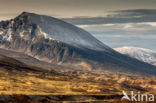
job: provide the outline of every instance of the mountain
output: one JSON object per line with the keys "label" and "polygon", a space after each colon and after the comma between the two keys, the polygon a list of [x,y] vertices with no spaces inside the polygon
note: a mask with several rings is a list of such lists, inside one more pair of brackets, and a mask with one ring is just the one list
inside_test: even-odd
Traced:
{"label": "mountain", "polygon": [[150,75],[148,74],[156,75],[156,67],[125,55],[123,55],[117,52],[111,48],[107,46],[98,40],[89,33],[75,26],[58,19],[52,17],[25,12],[23,12],[23,13],[13,19],[6,21],[4,21],[0,22],[0,47],[3,49],[19,52],[21,52],[34,58],[51,64],[56,64],[69,67],[69,68],[78,69],[88,70],[97,69],[108,70],[114,72],[123,72],[137,74],[137,73],[141,74],[145,74]]}
{"label": "mountain", "polygon": [[17,60],[26,64],[29,65],[41,67],[43,67],[43,70],[45,68],[46,69],[50,69],[51,71],[51,67],[55,68],[56,69],[60,69],[64,68],[60,65],[57,65],[56,63],[56,65],[42,61],[39,60],[31,56],[25,54],[21,52],[18,52],[10,50],[2,49],[0,47],[0,54],[2,54],[8,57],[13,58],[16,60]]}
{"label": "mountain", "polygon": [[154,65],[156,65],[156,51],[153,51],[149,49],[134,47],[128,47],[124,46],[126,47],[116,48],[115,49],[115,50],[123,54],[125,54],[129,56],[137,59],[148,63]]}
{"label": "mountain", "polygon": [[0,54],[0,72],[3,73],[2,71],[4,71],[4,74],[7,74],[8,72],[11,73],[9,72],[19,71],[23,71],[38,72],[47,72],[45,70],[38,67],[26,65],[26,64],[19,61],[15,59],[5,56]]}

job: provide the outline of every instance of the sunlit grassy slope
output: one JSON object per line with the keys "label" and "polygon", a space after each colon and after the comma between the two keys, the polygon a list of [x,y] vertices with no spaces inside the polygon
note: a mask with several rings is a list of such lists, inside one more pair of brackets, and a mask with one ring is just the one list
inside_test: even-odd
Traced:
{"label": "sunlit grassy slope", "polygon": [[51,71],[44,71],[40,68],[28,66],[14,59],[6,57],[1,55],[0,58],[0,93],[3,94],[15,94],[36,95],[44,95],[61,94],[59,95],[68,94],[102,94],[106,95],[117,94],[121,94],[121,90],[126,90],[130,91],[130,90],[146,92],[155,92],[156,90],[156,78],[154,77],[135,77],[129,76],[125,74],[117,74],[108,72],[94,71],[90,72],[77,70],[62,70],[64,69],[57,70],[55,69]]}
{"label": "sunlit grassy slope", "polygon": [[50,71],[45,71],[45,69],[40,68],[26,65],[14,59],[6,57],[7,56],[0,55],[0,94],[3,95],[16,95],[14,94],[23,95],[119,95],[121,94],[123,90],[127,92],[132,90],[138,92],[136,91],[140,91],[143,93],[156,93],[156,78],[154,77],[144,77],[138,76],[140,77],[125,74],[121,74],[113,73],[106,71],[86,71],[78,70],[62,69],[58,69],[58,70],[54,68]]}

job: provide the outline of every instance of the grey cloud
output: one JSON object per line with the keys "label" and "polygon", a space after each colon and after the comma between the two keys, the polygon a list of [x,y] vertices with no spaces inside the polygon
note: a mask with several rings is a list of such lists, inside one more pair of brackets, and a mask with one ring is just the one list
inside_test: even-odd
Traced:
{"label": "grey cloud", "polygon": [[63,18],[63,20],[73,24],[81,25],[88,24],[103,24],[118,23],[133,23],[148,22],[156,22],[156,9],[137,9],[133,10],[123,10],[110,12],[112,13],[107,15],[108,16],[102,17],[83,17],[67,18]]}
{"label": "grey cloud", "polygon": [[101,41],[106,44],[114,48],[116,47],[127,46],[135,46],[144,48],[148,48],[154,50],[156,50],[156,46],[155,48],[156,42],[155,44],[156,37],[155,32],[156,34],[156,23],[118,23],[114,24],[105,24],[87,25],[77,25],[80,27],[88,31]]}
{"label": "grey cloud", "polygon": [[0,13],[0,21],[3,20],[8,20],[13,18],[17,16],[19,14],[13,13]]}

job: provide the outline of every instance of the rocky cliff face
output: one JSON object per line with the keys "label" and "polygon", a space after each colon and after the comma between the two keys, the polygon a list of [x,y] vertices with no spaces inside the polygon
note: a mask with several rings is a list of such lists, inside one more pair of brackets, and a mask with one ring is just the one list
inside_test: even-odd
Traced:
{"label": "rocky cliff face", "polygon": [[63,21],[47,16],[39,15],[31,13],[27,13],[25,12],[20,15],[14,19],[8,21],[4,21],[0,22],[0,47],[3,48],[20,52],[24,52],[26,54],[41,60],[51,63],[65,63],[69,65],[69,66],[84,62],[90,65],[91,65],[92,68],[96,69],[98,68],[107,69],[124,72],[130,71],[135,73],[135,72],[139,73],[154,74],[155,76],[155,67],[153,66],[137,60],[121,54],[115,51],[104,44],[92,36],[92,35],[85,31],[70,24],[66,23]]}
{"label": "rocky cliff face", "polygon": [[43,32],[42,32],[40,27],[30,21],[30,16],[26,13],[22,13],[21,15],[9,21],[4,21],[0,22],[0,41],[1,47],[6,48],[4,49],[9,49],[17,51],[24,52],[27,54],[31,55],[34,57],[45,58],[48,60],[62,61],[64,55],[69,55],[67,51],[69,51],[66,45],[58,41],[51,38],[46,38],[46,34]]}

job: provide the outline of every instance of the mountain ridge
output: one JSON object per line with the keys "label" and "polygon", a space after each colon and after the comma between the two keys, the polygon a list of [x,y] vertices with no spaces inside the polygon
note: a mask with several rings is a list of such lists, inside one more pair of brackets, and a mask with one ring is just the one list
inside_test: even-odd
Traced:
{"label": "mountain ridge", "polygon": [[[18,51],[18,52],[22,52],[35,58],[51,63],[61,64],[65,64],[69,66],[73,66],[73,68],[80,68],[78,64],[84,62],[90,65],[92,69],[97,69],[99,68],[112,71],[129,72],[127,71],[140,73],[151,74],[156,75],[155,70],[156,67],[148,64],[129,57],[121,54],[117,52],[111,48],[107,46],[95,38],[89,33],[83,30],[65,22],[48,16],[44,16],[32,13],[27,13],[25,12],[10,21],[6,21],[0,22],[0,33],[1,31],[0,40],[0,44],[1,48]],[[43,30],[43,27],[48,29],[52,33],[47,33],[46,30]],[[36,21],[33,19],[37,18]],[[46,25],[44,24],[47,23]]]}
{"label": "mountain ridge", "polygon": [[[45,37],[45,39],[47,35],[47,38],[57,40],[58,42],[62,42],[68,44],[78,47],[82,46],[83,47],[88,47],[88,49],[101,50],[112,49],[110,48],[102,43],[102,42],[98,40],[89,33],[86,31],[71,24],[65,22],[61,20],[57,19],[53,17],[43,15],[39,15],[34,13],[23,12],[21,15],[19,15],[20,18],[25,16],[27,15],[29,20],[34,24],[38,25],[41,31]],[[65,37],[68,37],[70,36],[70,39]],[[104,48],[102,47],[105,46]],[[63,35],[64,37],[62,37]]]}
{"label": "mountain ridge", "polygon": [[115,48],[114,49],[123,54],[125,54],[129,56],[137,59],[148,63],[154,65],[156,65],[156,51],[155,51],[148,49],[136,47],[123,46],[125,47]]}

